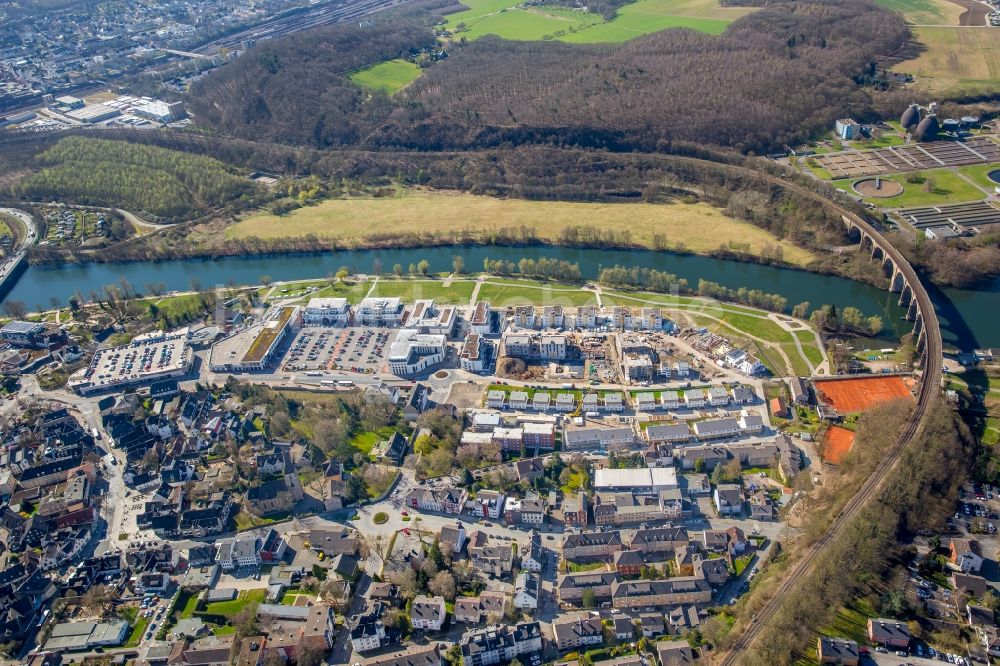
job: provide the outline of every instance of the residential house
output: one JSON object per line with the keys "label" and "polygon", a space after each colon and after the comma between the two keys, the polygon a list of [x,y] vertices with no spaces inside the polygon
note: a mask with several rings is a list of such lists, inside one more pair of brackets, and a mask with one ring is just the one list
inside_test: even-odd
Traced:
{"label": "residential house", "polygon": [[541,592],[541,586],[539,577],[536,573],[523,572],[515,579],[513,602],[515,608],[523,610],[533,610],[537,609]]}
{"label": "residential house", "polygon": [[563,536],[562,554],[565,559],[573,561],[580,560],[610,560],[614,553],[625,549],[620,533],[616,530],[604,532],[587,532],[576,534],[567,534]]}
{"label": "residential house", "polygon": [[455,603],[454,617],[455,621],[473,625],[481,624],[488,621],[492,617],[499,618],[503,615],[508,597],[504,592],[493,590],[484,590],[477,596],[460,596],[456,598]]}
{"label": "residential house", "polygon": [[429,631],[440,631],[447,616],[445,600],[440,596],[429,596],[421,595],[414,598],[411,604],[410,619],[413,629],[419,629]]}
{"label": "residential house", "polygon": [[612,593],[612,586],[618,582],[620,577],[618,572],[596,571],[559,575],[556,588],[560,602],[577,604],[582,601],[584,592],[588,590],[592,591],[597,601],[606,601],[611,599]]}
{"label": "residential house", "polygon": [[672,641],[662,641],[655,644],[660,666],[687,666],[695,664],[694,652],[686,640],[674,640]]}
{"label": "residential house", "polygon": [[743,499],[742,490],[740,486],[736,484],[720,484],[716,488],[713,494],[713,504],[720,515],[726,516],[741,515],[743,508]]}
{"label": "residential house", "polygon": [[588,502],[586,493],[581,491],[573,495],[569,495],[564,498],[562,503],[563,521],[566,526],[575,526],[586,525],[588,522]]}
{"label": "residential house", "polygon": [[905,622],[899,620],[882,618],[869,618],[867,624],[867,636],[872,643],[890,648],[908,648],[911,638],[910,632]]}
{"label": "residential house", "polygon": [[949,562],[964,573],[979,573],[983,564],[983,559],[981,550],[978,542],[974,539],[958,538],[952,538],[949,544]]}
{"label": "residential house", "polygon": [[599,614],[584,613],[578,616],[562,617],[558,618],[552,623],[552,627],[557,647],[562,652],[603,644],[603,628]]}

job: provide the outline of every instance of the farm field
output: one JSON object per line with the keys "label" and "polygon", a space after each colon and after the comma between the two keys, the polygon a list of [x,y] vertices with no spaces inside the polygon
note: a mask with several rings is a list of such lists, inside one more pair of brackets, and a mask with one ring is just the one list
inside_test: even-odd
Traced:
{"label": "farm field", "polygon": [[932,94],[947,95],[979,95],[994,94],[1000,91],[1000,41],[997,37],[995,28],[959,27],[917,27],[913,29],[916,40],[928,48],[916,58],[899,63],[893,70],[914,74],[917,78],[916,86]]}
{"label": "farm field", "polygon": [[468,304],[475,286],[475,282],[470,280],[453,280],[447,287],[442,280],[396,280],[384,278],[380,278],[371,291],[371,296],[398,297],[407,302],[412,302],[419,299],[434,299],[437,304]]}
{"label": "farm field", "polygon": [[404,88],[421,75],[422,70],[418,65],[401,59],[397,59],[388,61],[357,71],[350,75],[351,80],[363,87],[384,92],[391,95]]}
{"label": "farm field", "polygon": [[907,23],[915,25],[959,25],[959,17],[965,10],[960,6],[947,0],[876,0],[877,5],[902,14]]}
{"label": "farm field", "polygon": [[[986,193],[971,184],[949,168],[940,168],[921,172],[925,178],[934,178],[935,188],[928,192],[924,190],[924,183],[907,183],[907,174],[899,174],[883,178],[883,180],[899,183],[904,189],[902,194],[889,198],[865,198],[879,206],[889,208],[902,208],[940,204],[946,204],[980,200],[986,198]],[[841,179],[832,183],[843,191],[857,195],[851,184],[858,179]]]}
{"label": "farm field", "polygon": [[721,34],[732,21],[750,12],[754,8],[732,7],[720,7],[717,0],[642,0],[623,6],[612,20],[606,21],[597,14],[558,7],[541,6],[525,7],[517,0],[469,0],[464,3],[469,9],[449,16],[446,27],[458,36],[473,39],[490,34],[513,40],[526,41],[553,39],[574,43],[622,42],[646,34],[670,28],[687,28],[709,34]]}
{"label": "farm field", "polygon": [[752,251],[758,252],[769,244],[782,246],[785,261],[803,266],[814,258],[811,253],[750,224],[727,217],[722,211],[707,204],[663,204],[625,203],[613,204],[503,199],[461,193],[425,190],[405,190],[396,197],[332,199],[279,216],[268,213],[256,213],[226,229],[226,238],[283,238],[309,235],[361,240],[371,233],[374,219],[384,231],[439,233],[470,231],[479,235],[504,227],[532,226],[542,239],[553,240],[567,227],[592,225],[605,229],[630,231],[633,243],[652,248],[654,233],[664,234],[674,244],[683,243],[687,250],[696,253],[706,253],[731,240],[749,243]]}

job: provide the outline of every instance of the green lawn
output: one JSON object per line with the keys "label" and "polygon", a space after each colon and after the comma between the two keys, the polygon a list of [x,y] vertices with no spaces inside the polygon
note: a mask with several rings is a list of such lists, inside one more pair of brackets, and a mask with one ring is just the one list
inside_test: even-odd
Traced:
{"label": "green lawn", "polygon": [[412,302],[418,299],[433,299],[440,304],[468,304],[475,287],[475,281],[457,279],[452,281],[449,286],[445,286],[443,280],[398,280],[384,277],[379,279],[372,292],[372,296],[398,297],[407,302]]}
{"label": "green lawn", "polygon": [[808,360],[816,367],[823,362],[824,358],[822,352],[817,345],[815,336],[811,330],[800,330],[793,333],[798,339]]}
{"label": "green lawn", "polygon": [[393,427],[382,428],[377,431],[365,431],[357,433],[351,437],[350,442],[352,446],[366,455],[370,454],[375,445],[382,441],[390,438],[395,431]]}
{"label": "green lawn", "polygon": [[205,309],[202,298],[199,294],[186,294],[163,298],[155,301],[155,307],[161,314],[170,319],[177,319],[181,318],[190,320],[199,317],[205,313]]}
{"label": "green lawn", "polygon": [[571,473],[571,477],[568,483],[561,486],[561,490],[565,496],[581,489],[582,489],[585,480],[585,476],[584,472],[573,471]]}
{"label": "green lawn", "polygon": [[513,40],[528,41],[552,39],[574,43],[622,42],[646,34],[670,28],[685,28],[710,34],[721,34],[731,22],[750,12],[752,8],[720,7],[717,0],[639,0],[621,7],[614,18],[608,22],[595,13],[545,5],[525,6],[517,0],[467,0],[462,3],[470,9],[449,15],[446,27],[458,37],[474,39],[490,34]]}
{"label": "green lawn", "polygon": [[596,562],[578,563],[571,561],[567,561],[567,568],[570,573],[592,571],[602,569],[606,566],[603,562]]}
{"label": "green lawn", "polygon": [[266,589],[244,590],[235,600],[208,603],[205,608],[205,613],[231,617],[239,613],[250,605],[263,603],[266,597]]}
{"label": "green lawn", "polygon": [[357,71],[350,75],[350,79],[362,87],[381,91],[391,95],[397,92],[419,77],[422,71],[418,65],[401,59],[397,59],[388,61]]}
{"label": "green lawn", "polygon": [[198,602],[198,594],[188,591],[182,591],[181,596],[178,600],[176,607],[179,619],[191,618],[196,610]]}
{"label": "green lawn", "polygon": [[1000,163],[995,163],[991,164],[964,166],[957,170],[982,186],[992,188],[998,186],[986,176],[990,171],[1000,170]]}
{"label": "green lawn", "polygon": [[982,443],[989,446],[996,446],[1000,441],[1000,419],[994,417],[986,418],[985,429],[982,435]]}
{"label": "green lawn", "polygon": [[137,647],[142,639],[150,623],[150,619],[145,617],[139,616],[135,621],[131,632],[123,647],[130,648]]}
{"label": "green lawn", "polygon": [[[309,300],[313,298],[346,298],[351,305],[356,304],[364,298],[371,286],[370,282],[338,282],[332,285],[325,281],[313,283],[314,284],[309,286],[318,286],[322,285],[318,290],[309,294],[295,303],[300,304],[304,304]],[[294,293],[299,290],[290,288],[289,293]],[[280,297],[280,289],[274,296]]]}
{"label": "green lawn", "polygon": [[547,284],[526,280],[516,282],[504,283],[488,282],[483,284],[478,295],[478,300],[488,300],[494,308],[501,308],[510,305],[552,305],[557,304],[565,306],[596,305],[597,301],[593,292],[565,287],[555,287]]}
{"label": "green lawn", "polygon": [[[986,197],[985,193],[971,184],[956,173],[947,168],[941,168],[921,172],[925,179],[934,178],[934,190],[925,191],[926,183],[909,183],[906,179],[908,174],[901,174],[885,177],[884,180],[896,182],[904,187],[904,193],[887,199],[865,198],[881,207],[901,208],[982,200]],[[842,179],[834,182],[835,186],[846,192],[855,194],[852,185],[855,179]]]}
{"label": "green lawn", "polygon": [[811,371],[807,362],[798,351],[794,343],[782,343],[779,345],[791,362],[793,371],[796,376],[809,376]]}

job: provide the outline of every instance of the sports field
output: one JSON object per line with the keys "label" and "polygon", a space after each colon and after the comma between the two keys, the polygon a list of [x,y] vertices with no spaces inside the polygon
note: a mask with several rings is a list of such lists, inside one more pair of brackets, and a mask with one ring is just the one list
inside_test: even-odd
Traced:
{"label": "sports field", "polygon": [[422,190],[405,190],[397,197],[333,199],[298,209],[284,216],[262,213],[253,215],[226,229],[226,238],[275,238],[300,237],[311,234],[321,237],[362,240],[373,232],[390,233],[420,232],[425,233],[444,233],[468,230],[479,236],[504,227],[533,227],[542,239],[556,239],[563,229],[573,226],[594,226],[602,229],[629,230],[634,243],[653,248],[653,234],[664,234],[673,248],[682,243],[689,252],[706,253],[731,240],[749,243],[753,252],[758,252],[769,244],[781,245],[786,262],[803,265],[814,259],[811,253],[750,224],[727,217],[719,210],[707,204],[611,204],[504,199],[453,192]]}
{"label": "sports field", "polygon": [[422,70],[418,65],[404,60],[397,59],[385,62],[357,71],[350,75],[350,79],[362,87],[382,91],[390,95],[399,91],[420,76]]}
{"label": "sports field", "polygon": [[926,50],[917,57],[894,66],[894,71],[911,73],[917,77],[916,86],[928,92],[938,94],[994,94],[1000,91],[1000,29],[985,27],[917,27],[913,29],[916,40],[926,46]]}
{"label": "sports field", "polygon": [[823,461],[835,465],[840,465],[853,446],[855,435],[853,431],[836,426],[830,426],[824,435],[823,442]]}
{"label": "sports field", "polygon": [[914,400],[910,388],[913,382],[898,376],[873,376],[843,379],[816,380],[815,385],[820,401],[836,409],[838,413],[843,414],[862,412],[881,404],[900,399]]}
{"label": "sports field", "polygon": [[636,37],[669,28],[682,27],[710,34],[720,34],[733,21],[755,9],[744,7],[720,7],[717,0],[643,0],[622,6],[612,21],[606,21],[598,14],[552,6],[523,6],[519,0],[466,0],[462,3],[470,9],[447,16],[447,28],[457,36],[472,39],[491,34],[512,40],[527,41],[553,39],[576,43],[622,42]]}

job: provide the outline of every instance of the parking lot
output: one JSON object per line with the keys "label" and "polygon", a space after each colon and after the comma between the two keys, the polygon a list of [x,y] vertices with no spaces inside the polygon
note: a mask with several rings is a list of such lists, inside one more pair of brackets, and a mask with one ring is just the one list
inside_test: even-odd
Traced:
{"label": "parking lot", "polygon": [[284,369],[291,371],[307,371],[340,370],[370,374],[384,370],[385,356],[397,329],[370,327],[306,327],[301,330],[292,342],[284,358]]}

